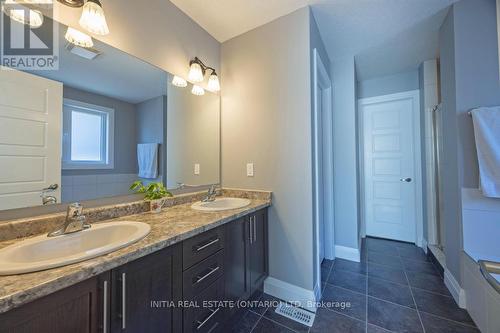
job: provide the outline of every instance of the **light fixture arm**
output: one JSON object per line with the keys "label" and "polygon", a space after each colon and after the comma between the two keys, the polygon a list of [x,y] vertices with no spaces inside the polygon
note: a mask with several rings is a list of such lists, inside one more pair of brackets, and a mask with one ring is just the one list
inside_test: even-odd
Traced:
{"label": "light fixture arm", "polygon": [[189,65],[191,66],[194,62],[195,63],[199,64],[202,70],[204,76],[207,70],[211,70],[213,75],[214,74],[217,75],[215,69],[206,65],[197,57],[195,57],[195,59],[190,61]]}

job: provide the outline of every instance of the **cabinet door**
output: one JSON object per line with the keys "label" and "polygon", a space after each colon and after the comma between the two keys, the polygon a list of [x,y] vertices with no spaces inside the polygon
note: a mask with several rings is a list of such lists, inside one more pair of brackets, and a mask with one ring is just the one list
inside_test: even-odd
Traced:
{"label": "cabinet door", "polygon": [[177,303],[181,296],[182,256],[180,246],[173,246],[129,263],[112,271],[112,296],[111,301],[112,311],[111,332],[133,333],[140,332],[154,333],[159,332],[180,332],[182,325],[181,321],[182,312],[172,305]]}
{"label": "cabinet door", "polygon": [[70,287],[54,293],[10,311],[0,315],[0,333],[31,332],[70,333],[93,333],[102,332],[103,308],[101,301],[105,299],[102,294],[104,292],[103,283],[105,280],[109,284],[108,273],[82,282]]}
{"label": "cabinet door", "polygon": [[268,274],[268,263],[267,248],[268,244],[267,237],[267,210],[264,209],[253,214],[248,217],[250,224],[251,231],[250,254],[250,279],[251,293],[262,287],[262,283]]}
{"label": "cabinet door", "polygon": [[[242,218],[226,224],[225,257],[225,299],[229,301],[236,301],[245,299],[250,296],[250,281],[249,258],[249,224],[246,218]],[[236,311],[236,308],[228,310],[230,316]]]}

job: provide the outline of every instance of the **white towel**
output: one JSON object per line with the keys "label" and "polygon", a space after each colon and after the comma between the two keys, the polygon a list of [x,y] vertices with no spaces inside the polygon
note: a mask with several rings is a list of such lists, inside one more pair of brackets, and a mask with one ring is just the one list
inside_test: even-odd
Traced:
{"label": "white towel", "polygon": [[496,107],[483,107],[472,110],[474,129],[480,176],[480,185],[483,195],[487,197],[500,198],[500,106]]}
{"label": "white towel", "polygon": [[147,144],[138,144],[137,151],[139,170],[138,176],[141,178],[154,179],[158,177],[158,148],[159,144],[155,143],[149,143]]}

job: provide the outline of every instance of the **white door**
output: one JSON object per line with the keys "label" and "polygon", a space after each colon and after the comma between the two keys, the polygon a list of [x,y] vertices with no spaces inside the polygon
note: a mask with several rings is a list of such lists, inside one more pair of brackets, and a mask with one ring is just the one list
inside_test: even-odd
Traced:
{"label": "white door", "polygon": [[52,194],[60,201],[61,155],[62,83],[39,77],[34,75],[1,67],[0,72],[0,210],[41,205],[40,191],[53,184],[58,184],[58,189]]}
{"label": "white door", "polygon": [[415,105],[413,96],[399,97],[395,97],[368,99],[360,103],[360,109],[362,113],[363,133],[364,192],[366,231],[366,235],[411,242],[416,242],[416,202],[415,137],[414,133],[415,117]]}

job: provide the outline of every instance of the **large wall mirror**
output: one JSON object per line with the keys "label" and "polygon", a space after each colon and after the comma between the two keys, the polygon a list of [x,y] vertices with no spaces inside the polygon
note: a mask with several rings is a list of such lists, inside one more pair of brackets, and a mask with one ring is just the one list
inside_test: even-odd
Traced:
{"label": "large wall mirror", "polygon": [[184,184],[184,188],[220,183],[220,99],[218,95],[207,91],[203,96],[192,95],[190,87],[182,88],[171,85],[172,75],[141,60],[97,40],[91,50],[68,43],[64,37],[67,27],[59,23],[59,70],[31,71],[10,70],[3,67],[0,73],[0,210],[6,210],[130,195],[129,187],[136,179],[146,182],[163,182],[170,190]]}

